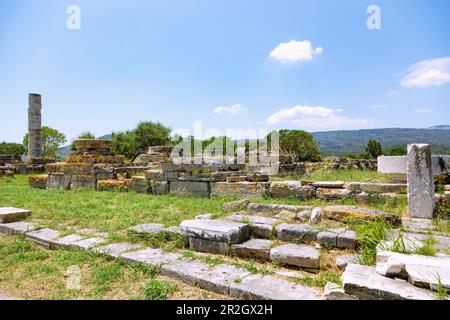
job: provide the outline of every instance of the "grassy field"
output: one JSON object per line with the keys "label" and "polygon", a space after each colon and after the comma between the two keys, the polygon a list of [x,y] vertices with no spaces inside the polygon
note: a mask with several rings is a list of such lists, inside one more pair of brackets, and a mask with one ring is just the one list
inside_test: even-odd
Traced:
{"label": "grassy field", "polygon": [[390,179],[388,174],[384,174],[376,171],[370,170],[327,170],[323,171],[319,169],[318,171],[298,177],[273,178],[273,180],[299,180],[322,181],[332,181],[355,182],[371,182],[388,183]]}
{"label": "grassy field", "polygon": [[[0,235],[0,294],[37,299],[206,299],[222,297],[163,278],[152,270],[144,267],[134,267],[116,262],[107,261],[103,257],[80,251],[65,250],[47,251],[18,236],[8,237]],[[0,178],[0,207],[11,206],[30,209],[34,212],[30,220],[41,225],[72,233],[71,228],[88,229],[94,232],[108,232],[110,241],[129,241],[126,231],[129,227],[144,223],[162,223],[168,226],[178,225],[182,220],[189,219],[204,213],[215,213],[218,217],[226,215],[221,211],[222,203],[236,199],[232,197],[228,198],[198,199],[189,197],[157,196],[116,192],[112,191],[100,192],[93,190],[46,190],[34,189],[28,186],[27,176],[17,176],[13,178]],[[313,276],[305,275],[303,283],[319,287],[327,279],[336,278],[334,255],[343,252],[337,252],[322,260],[326,265],[321,273]],[[243,267],[252,272],[266,273],[274,267],[230,258],[214,258],[203,257],[204,262],[213,263],[226,262]],[[370,200],[367,206],[401,214],[406,211],[406,200],[380,200],[375,198]],[[70,290],[66,288],[66,268],[73,265],[80,266],[82,277],[82,290]],[[250,199],[254,202],[325,206],[330,203],[315,200],[303,202],[295,199],[267,199],[261,198]],[[353,205],[357,203],[350,199],[334,203]],[[183,254],[190,256],[192,252],[187,251]],[[147,245],[158,246],[158,244],[147,243]]]}

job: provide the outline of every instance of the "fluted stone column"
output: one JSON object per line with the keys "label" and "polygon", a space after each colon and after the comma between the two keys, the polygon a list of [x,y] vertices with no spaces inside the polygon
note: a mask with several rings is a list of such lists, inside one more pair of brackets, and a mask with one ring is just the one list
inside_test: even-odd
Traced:
{"label": "fluted stone column", "polygon": [[28,131],[29,135],[28,144],[28,160],[38,159],[43,157],[42,142],[42,136],[41,113],[41,95],[37,94],[29,94],[28,122]]}
{"label": "fluted stone column", "polygon": [[413,144],[408,145],[407,164],[408,199],[408,209],[410,217],[432,219],[435,205],[435,192],[434,179],[432,171],[432,159],[430,146],[426,144]]}

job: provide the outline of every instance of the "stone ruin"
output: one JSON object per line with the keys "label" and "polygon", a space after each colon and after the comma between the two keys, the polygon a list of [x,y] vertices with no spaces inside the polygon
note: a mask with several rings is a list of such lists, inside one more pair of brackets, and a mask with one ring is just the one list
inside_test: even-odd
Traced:
{"label": "stone ruin", "polygon": [[15,166],[14,164],[17,162],[14,158],[14,155],[10,154],[0,154],[0,177],[5,176],[14,176]]}

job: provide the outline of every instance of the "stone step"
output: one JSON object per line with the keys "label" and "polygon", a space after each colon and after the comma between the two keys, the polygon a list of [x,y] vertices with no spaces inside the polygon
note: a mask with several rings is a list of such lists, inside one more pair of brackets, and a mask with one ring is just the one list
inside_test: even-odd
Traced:
{"label": "stone step", "polygon": [[436,296],[430,291],[416,287],[409,283],[402,280],[396,280],[388,278],[378,274],[375,270],[375,268],[356,264],[349,264],[344,272],[342,276],[343,287],[346,294],[352,295],[364,300],[436,300]]}
{"label": "stone step", "polygon": [[236,244],[232,246],[234,254],[239,257],[244,258],[250,259],[254,259],[266,261],[270,260],[270,252],[273,245],[273,241],[260,239],[253,239],[240,244]]}
{"label": "stone step", "polygon": [[135,235],[145,236],[149,236],[156,235],[161,232],[165,225],[161,224],[155,224],[151,223],[149,224],[143,224],[132,227],[128,229],[128,234]]}
{"label": "stone step", "polygon": [[214,241],[228,242],[233,244],[241,242],[249,238],[249,227],[247,224],[217,220],[186,220],[181,223],[180,228],[183,234],[191,238],[197,238]]}
{"label": "stone step", "polygon": [[14,222],[10,223],[0,224],[0,233],[7,234],[7,235],[18,234],[23,234],[37,229],[36,225],[30,222],[26,222],[22,221],[20,222]]}
{"label": "stone step", "polygon": [[297,242],[312,242],[317,241],[317,238],[320,231],[319,229],[313,226],[306,224],[293,224],[283,223],[278,225],[275,229],[276,229],[276,234],[278,239],[283,241],[290,242],[294,241]]}
{"label": "stone step", "polygon": [[389,222],[395,226],[401,225],[401,219],[398,215],[390,213],[385,212],[380,210],[367,209],[354,206],[338,205],[334,206],[328,206],[323,208],[325,218],[339,221],[343,221],[347,218],[351,218],[367,220],[376,220],[377,218],[381,218]]}
{"label": "stone step", "polygon": [[257,238],[270,239],[274,236],[275,232],[274,226],[280,222],[280,221],[276,219],[259,216],[235,215],[231,215],[225,218],[225,220],[249,224],[250,233]]}
{"label": "stone step", "polygon": [[271,260],[280,262],[280,263],[292,266],[300,267],[305,269],[318,270],[320,265],[320,252],[314,248],[303,245],[290,244],[286,244],[270,249],[270,256]]}
{"label": "stone step", "polygon": [[29,210],[11,207],[0,207],[0,223],[2,224],[7,223],[16,222],[24,220],[31,215],[31,211]]}
{"label": "stone step", "polygon": [[45,229],[42,229],[25,233],[26,238],[35,242],[39,245],[45,248],[50,249],[52,248],[52,240],[54,240],[61,237],[61,235],[59,231],[48,228],[43,228]]}
{"label": "stone step", "polygon": [[431,236],[435,242],[434,248],[438,251],[446,252],[450,251],[450,237],[432,234],[417,233],[409,232],[403,232],[398,230],[394,230],[387,235],[387,244],[393,243],[389,241],[392,241],[398,239],[401,232],[401,235],[405,243],[418,246],[420,246],[422,242],[427,241]]}
{"label": "stone step", "polygon": [[143,248],[142,246],[138,244],[130,243],[124,242],[126,243],[115,243],[99,247],[92,248],[91,250],[94,252],[98,253],[103,254],[111,258],[117,258],[123,254],[129,251],[135,250]]}
{"label": "stone step", "polygon": [[323,247],[328,248],[351,249],[356,249],[356,234],[354,231],[343,229],[331,229],[329,230],[318,233],[317,238],[317,242]]}

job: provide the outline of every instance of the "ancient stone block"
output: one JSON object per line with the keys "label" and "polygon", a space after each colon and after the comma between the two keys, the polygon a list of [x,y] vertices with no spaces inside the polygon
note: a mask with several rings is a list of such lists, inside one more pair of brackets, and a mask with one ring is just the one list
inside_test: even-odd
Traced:
{"label": "ancient stone block", "polygon": [[242,268],[238,268],[234,266],[223,264],[221,264],[203,272],[197,274],[195,278],[196,285],[201,288],[208,291],[223,294],[230,294],[230,289],[231,283],[241,280],[250,275],[248,271]]}
{"label": "ancient stone block", "polygon": [[133,176],[132,178],[131,185],[131,189],[136,192],[139,193],[148,193],[150,189],[149,183],[145,177],[145,176]]}
{"label": "ancient stone block", "polygon": [[70,248],[73,244],[74,243],[82,240],[86,238],[86,237],[79,235],[76,234],[72,234],[70,235],[52,240],[49,241],[51,249],[64,248]]}
{"label": "ancient stone block", "polygon": [[190,249],[198,252],[209,253],[219,254],[226,255],[229,253],[230,247],[228,242],[222,241],[217,241],[205,239],[189,237],[189,245]]}
{"label": "ancient stone block", "polygon": [[33,175],[35,176],[30,176],[28,179],[29,185],[33,188],[42,189],[46,189],[47,187],[47,183],[48,175]]}
{"label": "ancient stone block", "polygon": [[158,224],[151,223],[147,224],[143,224],[132,227],[128,229],[128,233],[133,235],[148,236],[152,236],[156,235],[161,232],[164,227],[164,225],[162,224]]}
{"label": "ancient stone block", "polygon": [[317,188],[327,188],[336,189],[340,189],[344,188],[345,184],[345,182],[341,181],[317,181],[319,182],[314,182],[312,185]]}
{"label": "ancient stone block", "polygon": [[328,300],[340,301],[345,300],[359,300],[357,297],[346,294],[344,290],[341,286],[334,283],[328,282],[324,288],[324,297]]}
{"label": "ancient stone block", "polygon": [[44,247],[45,248],[50,249],[50,245],[51,241],[56,239],[60,237],[60,232],[56,230],[45,228],[46,229],[42,229],[35,231],[27,232],[25,235],[26,238],[31,240],[35,242],[39,245]]}
{"label": "ancient stone block", "polygon": [[230,182],[218,182],[216,183],[211,183],[211,196],[219,196],[234,195],[245,198],[261,196],[265,194],[269,183],[249,182],[238,182],[234,183]]}
{"label": "ancient stone block", "polygon": [[146,170],[145,172],[145,176],[147,180],[152,180],[163,181],[165,180],[164,173],[163,171],[159,170]]}
{"label": "ancient stone block", "polygon": [[106,242],[106,240],[102,238],[96,237],[91,238],[85,239],[72,243],[72,246],[79,249],[85,249],[85,250],[93,248],[102,244]]}
{"label": "ancient stone block", "polygon": [[104,246],[92,249],[94,252],[104,254],[114,258],[116,258],[120,256],[124,253],[130,251],[142,248],[142,246],[138,244],[128,243],[113,243],[115,244],[111,244]]}
{"label": "ancient stone block", "polygon": [[270,259],[285,264],[299,267],[307,269],[318,269],[320,261],[320,254],[315,248],[302,245],[288,244],[280,246],[270,249]]}
{"label": "ancient stone block", "polygon": [[323,213],[323,212],[322,208],[318,207],[316,208],[314,208],[311,214],[310,219],[310,224],[312,224],[312,225],[320,223],[322,219]]}
{"label": "ancient stone block", "polygon": [[24,220],[28,217],[31,216],[31,211],[29,210],[17,208],[9,207],[1,207],[0,210],[0,223],[6,223],[15,222],[19,221]]}
{"label": "ancient stone block", "polygon": [[197,277],[201,274],[210,270],[210,266],[204,263],[198,261],[192,260],[180,260],[170,263],[162,265],[161,270],[162,275],[169,277],[173,279],[181,281],[189,285],[195,286],[197,282]]}
{"label": "ancient stone block", "polygon": [[255,173],[250,173],[246,175],[246,180],[250,182],[268,182],[269,180],[269,176],[266,174],[265,174],[258,172],[253,172]]}
{"label": "ancient stone block", "polygon": [[18,234],[22,234],[28,232],[33,231],[37,228],[35,224],[28,222],[21,221],[21,222],[4,223],[0,223],[0,233],[9,235]]}
{"label": "ancient stone block", "polygon": [[435,202],[434,198],[435,194],[434,179],[432,170],[431,155],[431,150],[429,145],[421,144],[408,145],[407,166],[408,192],[408,212],[411,217],[416,218],[425,218],[432,219],[433,217]]}
{"label": "ancient stone block", "polygon": [[240,244],[236,244],[232,246],[235,255],[242,258],[258,259],[263,260],[270,260],[270,250],[273,244],[273,241],[267,240],[257,239],[253,239]]}
{"label": "ancient stone block", "polygon": [[347,198],[351,196],[352,195],[352,191],[351,190],[343,189],[320,188],[319,187],[316,191],[316,196],[318,199],[325,200],[335,200]]}
{"label": "ancient stone block", "polygon": [[47,188],[52,189],[63,189],[68,190],[70,187],[72,176],[64,174],[65,173],[52,173],[48,175],[47,184]]}
{"label": "ancient stone block", "polygon": [[96,183],[95,176],[91,174],[92,175],[73,175],[72,178],[71,182],[70,187],[72,190],[84,188],[96,189]]}
{"label": "ancient stone block", "polygon": [[186,220],[181,223],[180,228],[185,235],[190,237],[206,239],[216,241],[221,241],[233,243],[238,243],[247,239],[249,235],[249,226],[246,224],[217,220]]}
{"label": "ancient stone block", "polygon": [[376,273],[374,268],[355,264],[349,264],[342,276],[342,280],[345,293],[355,296],[365,300],[436,300],[436,298],[432,292],[414,286],[404,281],[391,279],[380,275]]}
{"label": "ancient stone block", "polygon": [[309,225],[303,224],[291,224],[283,223],[276,227],[277,238],[284,241],[308,242],[316,241],[319,230]]}
{"label": "ancient stone block", "polygon": [[170,195],[184,196],[205,197],[209,197],[209,184],[206,182],[201,182],[181,181],[170,181]]}
{"label": "ancient stone block", "polygon": [[337,242],[338,234],[334,232],[328,231],[325,231],[318,233],[317,240],[318,243],[322,246],[326,248],[332,248],[337,247]]}
{"label": "ancient stone block", "polygon": [[155,266],[159,269],[162,265],[178,260],[180,257],[180,255],[173,253],[164,252],[159,249],[146,248],[146,249],[121,254],[121,259],[126,262],[131,263],[138,263],[149,264]]}
{"label": "ancient stone block", "polygon": [[247,208],[250,213],[266,213],[275,215],[285,210],[292,212],[298,213],[307,210],[312,211],[313,207],[311,206],[302,206],[288,205],[272,204],[268,204],[250,203]]}
{"label": "ancient stone block", "polygon": [[230,202],[223,204],[222,209],[223,211],[228,212],[234,212],[243,211],[247,210],[248,206],[250,203],[251,202],[247,199],[243,199],[245,200],[233,201],[235,202]]}
{"label": "ancient stone block", "polygon": [[269,195],[274,198],[293,198],[301,200],[305,200],[309,199],[314,198],[315,194],[314,188],[309,186],[303,186],[301,182],[297,181],[278,181],[270,183],[269,191]]}
{"label": "ancient stone block", "polygon": [[131,185],[131,179],[121,180],[113,179],[111,180],[107,180],[97,181],[97,190],[100,191],[116,190],[123,191],[127,191],[130,189]]}
{"label": "ancient stone block", "polygon": [[182,173],[177,177],[179,181],[189,181],[208,182],[218,182],[223,181],[223,182],[227,180],[228,173],[224,172],[214,172],[212,173],[200,173],[196,174],[190,173]]}
{"label": "ancient stone block", "polygon": [[307,287],[284,280],[269,276],[252,275],[244,278],[240,281],[232,282],[230,288],[230,296],[241,299],[264,300],[321,300],[321,293],[316,289]]}
{"label": "ancient stone block", "polygon": [[341,270],[345,270],[348,264],[357,264],[358,260],[358,256],[355,254],[348,254],[344,255],[341,255],[336,258],[336,263],[337,267]]}
{"label": "ancient stone block", "polygon": [[168,194],[169,192],[169,182],[167,181],[162,181],[152,180],[148,183],[150,183],[150,192],[155,195],[161,195]]}
{"label": "ancient stone block", "polygon": [[396,226],[400,225],[401,221],[400,217],[394,214],[378,210],[359,208],[355,206],[347,206],[340,205],[336,206],[328,206],[323,208],[324,212],[324,216],[329,219],[340,221],[346,218],[352,218],[368,220],[374,220],[378,217],[382,218]]}
{"label": "ancient stone block", "polygon": [[80,139],[73,141],[72,146],[77,150],[87,150],[91,152],[94,152],[99,149],[102,150],[110,150],[112,147],[112,141],[108,140],[98,139]]}
{"label": "ancient stone block", "polygon": [[363,191],[369,193],[402,193],[406,191],[407,185],[405,184],[383,183],[372,183],[350,182],[352,183],[348,183],[347,188],[352,191],[357,192],[359,192]]}

